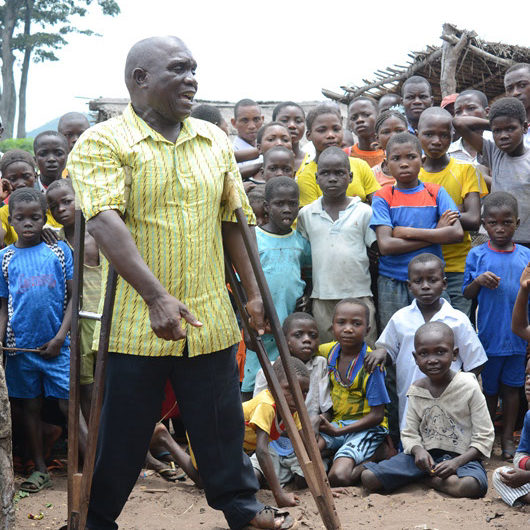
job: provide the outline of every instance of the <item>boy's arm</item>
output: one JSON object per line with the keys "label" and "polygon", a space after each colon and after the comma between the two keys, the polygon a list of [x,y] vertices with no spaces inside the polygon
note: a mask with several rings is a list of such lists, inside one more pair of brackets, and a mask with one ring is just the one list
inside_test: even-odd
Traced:
{"label": "boy's arm", "polygon": [[234,151],[234,155],[237,162],[241,162],[253,160],[257,159],[259,156],[259,150],[256,148],[251,148],[249,149],[245,149]]}
{"label": "boy's arm", "polygon": [[0,298],[0,304],[1,302],[0,311],[0,343],[4,344],[3,343],[6,332],[7,325],[8,319],[8,307],[7,309],[8,302],[8,298]]}
{"label": "boy's arm", "polygon": [[436,465],[433,470],[433,474],[443,479],[445,479],[452,475],[456,474],[457,469],[462,466],[473,460],[479,460],[482,456],[480,451],[473,447],[470,447],[466,452],[451,459],[445,460]]}
{"label": "boy's arm", "polygon": [[461,135],[465,141],[469,143],[477,152],[481,153],[483,148],[483,142],[482,131],[490,129],[490,125],[487,119],[471,116],[463,116],[461,117],[457,117],[453,119],[453,125],[457,133]]}
{"label": "boy's arm", "polygon": [[470,192],[465,196],[461,207],[459,219],[463,229],[466,230],[475,231],[479,229],[480,225],[480,197],[478,192]]}
{"label": "boy's arm", "polygon": [[378,225],[376,228],[376,234],[379,251],[382,255],[392,255],[408,253],[431,245],[427,242],[418,240],[408,240],[399,236],[392,231],[397,229],[384,225]]}
{"label": "boy's arm", "polygon": [[257,438],[256,453],[257,458],[264,476],[273,494],[278,507],[297,506],[299,500],[297,496],[291,493],[284,491],[275,472],[274,467],[269,450],[269,434],[260,428],[256,426],[256,434]]}
{"label": "boy's arm", "polygon": [[530,340],[530,327],[528,317],[528,301],[530,289],[530,264],[529,262],[521,274],[520,283],[520,288],[517,295],[513,310],[511,328],[513,333],[528,341]]}
{"label": "boy's arm", "polygon": [[440,224],[435,228],[431,229],[426,229],[411,227],[398,226],[393,229],[393,236],[409,241],[412,240],[425,242],[429,245],[432,244],[443,244],[458,243],[463,240],[464,234],[462,227],[458,218],[458,212],[450,212],[446,215],[452,220],[451,226],[444,223],[441,227]]}
{"label": "boy's arm", "polygon": [[343,427],[339,427],[335,426],[328,421],[325,416],[321,415],[320,431],[331,436],[340,436],[369,429],[377,426],[383,421],[385,412],[385,406],[383,403],[382,405],[372,406],[369,413],[353,423]]}
{"label": "boy's arm", "polygon": [[468,299],[472,299],[476,297],[480,291],[481,287],[485,287],[491,289],[495,289],[499,286],[500,278],[491,271],[487,271],[482,273],[464,288],[463,293],[464,297]]}

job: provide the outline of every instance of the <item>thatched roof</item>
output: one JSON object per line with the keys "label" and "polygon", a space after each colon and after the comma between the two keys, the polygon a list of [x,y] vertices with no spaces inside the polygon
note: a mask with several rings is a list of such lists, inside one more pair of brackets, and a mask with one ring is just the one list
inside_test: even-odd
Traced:
{"label": "thatched roof", "polygon": [[458,49],[458,53],[455,76],[457,92],[472,88],[483,91],[490,100],[504,93],[503,77],[507,68],[513,64],[522,62],[530,64],[530,48],[500,43],[483,41],[473,32],[461,30],[449,24],[444,24],[444,30],[441,38],[443,42],[442,46],[429,46],[423,51],[408,53],[409,59],[407,65],[395,65],[375,72],[373,80],[362,79],[364,85],[341,86],[342,94],[326,89],[321,90],[325,97],[345,103],[362,94],[378,98],[389,92],[400,92],[402,83],[411,75],[420,75],[428,79],[432,86],[435,101],[439,103],[442,97],[441,81],[444,49]]}

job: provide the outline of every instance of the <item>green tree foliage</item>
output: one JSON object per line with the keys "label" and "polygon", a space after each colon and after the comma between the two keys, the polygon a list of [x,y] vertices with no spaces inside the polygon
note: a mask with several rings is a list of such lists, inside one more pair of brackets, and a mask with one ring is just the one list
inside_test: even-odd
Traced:
{"label": "green tree foliage", "polygon": [[[118,3],[114,0],[5,0],[0,7],[0,48],[2,87],[0,94],[0,113],[6,136],[10,137],[14,134],[15,117],[17,106],[19,110],[17,136],[22,139],[25,135],[26,103],[26,93],[29,69],[31,62],[58,61],[56,52],[67,44],[67,36],[71,33],[78,33],[90,36],[98,34],[89,29],[76,27],[75,23],[78,18],[86,16],[91,5],[96,3],[105,15],[115,16],[121,12]],[[15,84],[15,59],[21,59],[20,80],[17,103],[17,92]]]}
{"label": "green tree foliage", "polygon": [[11,138],[1,141],[0,142],[0,152],[4,153],[12,149],[21,149],[26,151],[34,155],[33,146],[34,138]]}

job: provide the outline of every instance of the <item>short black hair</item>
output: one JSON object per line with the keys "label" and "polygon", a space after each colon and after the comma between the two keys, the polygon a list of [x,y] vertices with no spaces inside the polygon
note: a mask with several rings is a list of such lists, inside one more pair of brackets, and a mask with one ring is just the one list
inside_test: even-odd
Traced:
{"label": "short black hair", "polygon": [[383,98],[387,97],[396,98],[398,106],[401,102],[402,98],[398,93],[394,92],[387,92],[380,96],[378,103],[380,103]]}
{"label": "short black hair", "polygon": [[370,96],[365,95],[361,95],[354,98],[348,103],[348,114],[350,111],[351,105],[356,102],[359,101],[366,101],[370,103],[373,107],[375,110],[377,114],[378,110],[378,104],[376,100]]}
{"label": "short black hair", "polygon": [[49,192],[59,188],[67,188],[73,192],[75,193],[72,182],[70,178],[62,178],[52,182],[48,187],[46,191],[47,196]]}
{"label": "short black hair", "polygon": [[290,188],[294,191],[299,195],[299,189],[298,185],[294,179],[289,177],[283,176],[279,176],[268,180],[265,186],[265,201],[270,202],[279,188]]}
{"label": "short black hair", "polygon": [[74,112],[69,112],[61,116],[58,123],[58,130],[63,126],[65,121],[73,119],[84,120],[89,127],[90,127],[90,123],[88,119],[85,114],[78,112],[72,111]]}
{"label": "short black hair", "polygon": [[9,207],[8,205],[9,216],[13,216],[13,211],[16,205],[16,204],[25,202],[26,203],[30,203],[37,202],[41,208],[43,215],[46,216],[47,208],[47,204],[46,199],[43,193],[33,188],[24,187],[16,189],[9,197]]}
{"label": "short black hair", "polygon": [[394,117],[402,121],[406,128],[408,125],[408,123],[405,116],[400,112],[393,109],[389,109],[379,114],[376,120],[375,125],[375,130],[377,134],[381,127],[386,120],[392,117]]}
{"label": "short black hair", "polygon": [[510,209],[514,215],[517,220],[518,216],[518,202],[515,196],[510,193],[502,191],[499,191],[488,194],[483,200],[482,217],[484,218],[488,215],[489,211],[494,208],[506,207]]}
{"label": "short black hair", "polygon": [[256,144],[261,144],[263,136],[268,128],[272,127],[273,126],[279,126],[285,129],[286,129],[290,139],[290,134],[285,124],[276,121],[272,121],[265,124],[258,130],[256,138]]}
{"label": "short black hair", "polygon": [[277,120],[277,117],[281,110],[282,110],[287,107],[295,107],[299,109],[302,113],[303,114],[305,120],[305,112],[303,108],[297,103],[292,101],[287,101],[277,104],[273,110],[272,116],[272,120],[275,121]]}
{"label": "short black hair", "polygon": [[455,101],[455,102],[460,98],[464,96],[475,96],[478,100],[483,108],[487,108],[489,104],[488,99],[485,93],[479,90],[473,89],[469,89],[462,91],[457,97]]}
{"label": "short black hair", "polygon": [[[350,170],[350,164],[349,157],[346,152],[342,149],[336,146],[332,146],[325,148],[320,155],[318,161],[319,166],[322,161],[331,157],[339,157],[346,167]],[[317,165],[317,171],[319,170]]]}
{"label": "short black hair", "polygon": [[430,95],[432,96],[432,88],[430,82],[425,78],[421,76],[417,75],[414,75],[406,79],[401,88],[402,97],[403,96],[406,86],[413,84],[423,84],[427,86],[429,90]]}
{"label": "short black hair", "polygon": [[[310,373],[304,362],[294,356],[290,356],[288,360],[292,369],[293,369],[297,378],[308,379],[310,378]],[[279,382],[281,383],[287,381],[286,373],[284,368],[282,360],[280,358],[275,361],[273,365],[273,369]]]}
{"label": "short black hair", "polygon": [[418,138],[414,135],[409,132],[402,132],[391,136],[387,144],[386,149],[387,157],[391,150],[394,145],[401,145],[411,143],[419,154],[422,155],[422,151],[421,144]]}
{"label": "short black hair", "polygon": [[445,274],[445,266],[443,260],[439,257],[434,254],[425,252],[415,256],[409,261],[408,266],[408,276],[410,279],[410,273],[411,269],[414,265],[419,263],[423,264],[432,262],[437,263],[443,275]]}
{"label": "short black hair", "polygon": [[334,319],[338,309],[341,305],[350,304],[359,306],[364,308],[366,317],[366,322],[368,326],[370,323],[370,311],[368,305],[362,300],[358,298],[349,297],[341,300],[336,304],[333,311],[332,320]]}
{"label": "short black hair", "polygon": [[282,328],[283,334],[287,335],[295,321],[299,321],[303,320],[306,321],[310,321],[316,325],[316,320],[311,314],[303,312],[294,312],[287,316],[283,323]]}
{"label": "short black hair", "polygon": [[67,153],[69,146],[68,141],[64,135],[57,131],[51,130],[47,130],[38,134],[34,139],[33,146],[34,152],[38,151],[37,150],[37,146],[40,140],[44,137],[51,136],[59,138],[64,143]]}
{"label": "short black hair", "polygon": [[516,119],[523,125],[527,120],[526,110],[523,104],[519,99],[512,97],[504,97],[495,101],[491,106],[488,118],[491,126],[494,119],[498,117],[507,117]]}
{"label": "short black hair", "polygon": [[0,172],[3,177],[6,170],[7,170],[8,166],[16,162],[23,162],[27,164],[36,172],[36,163],[33,155],[25,150],[17,149],[12,149],[3,154],[0,160]]}
{"label": "short black hair", "polygon": [[448,120],[448,124],[450,129],[452,129],[452,121],[453,117],[446,109],[439,107],[433,106],[435,107],[430,107],[425,109],[420,116],[418,122],[418,131],[423,125],[426,119],[432,116],[437,116],[445,118]]}
{"label": "short black hair", "polygon": [[416,342],[422,334],[427,333],[431,330],[438,330],[444,335],[451,337],[453,344],[453,349],[455,340],[454,333],[450,326],[444,322],[440,321],[429,321],[420,326],[416,331],[414,337],[414,343],[416,346]]}
{"label": "short black hair", "polygon": [[247,197],[250,203],[258,201],[265,201],[265,185],[261,184],[255,187],[250,191],[247,193]]}
{"label": "short black hair", "polygon": [[328,114],[334,114],[338,117],[342,125],[342,117],[340,109],[336,103],[332,102],[324,102],[311,109],[308,113],[306,119],[306,127],[308,131],[310,131],[315,120],[318,116]]}
{"label": "short black hair", "polygon": [[204,120],[219,126],[223,119],[220,110],[216,107],[212,105],[206,104],[200,104],[192,109],[190,116],[194,118]]}
{"label": "short black hair", "polygon": [[294,165],[294,160],[295,160],[293,151],[282,145],[278,145],[273,147],[267,151],[262,155],[263,157],[263,167],[265,167],[266,163],[267,163],[270,156],[276,153],[284,153],[289,155],[293,162],[293,167]]}
{"label": "short black hair", "polygon": [[505,75],[514,71],[525,69],[530,73],[530,64],[528,63],[516,63],[508,68],[505,73]]}
{"label": "short black hair", "polygon": [[257,102],[251,99],[246,98],[240,100],[235,104],[234,109],[234,118],[237,119],[238,115],[239,108],[242,107],[251,107],[255,106],[259,109],[260,108]]}

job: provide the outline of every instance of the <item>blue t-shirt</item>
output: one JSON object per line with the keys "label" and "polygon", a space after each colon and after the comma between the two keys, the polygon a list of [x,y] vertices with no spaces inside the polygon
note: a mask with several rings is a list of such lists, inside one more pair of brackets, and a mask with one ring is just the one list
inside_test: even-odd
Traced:
{"label": "blue t-shirt", "polygon": [[[38,348],[54,338],[62,323],[67,302],[67,292],[66,281],[73,278],[73,261],[72,254],[66,243],[59,241],[56,245],[50,246],[44,243],[23,249],[12,245],[0,251],[0,260],[2,267],[0,278],[0,297],[8,299],[8,320],[5,341],[7,347]],[[69,338],[67,336],[60,351],[69,352]]]}
{"label": "blue t-shirt", "polygon": [[519,445],[516,452],[530,453],[530,410],[525,413],[523,428],[521,434]]}
{"label": "blue t-shirt", "polygon": [[[411,227],[423,229],[434,229],[443,213],[447,210],[458,211],[456,205],[444,188],[436,184],[420,182],[419,186],[409,189],[399,189],[393,186],[386,186],[377,191],[372,201],[372,208],[373,212],[370,227],[375,230],[379,226],[388,226],[392,228],[399,226]],[[379,274],[401,281],[408,281],[408,264],[414,256],[424,253],[432,253],[442,258],[441,245],[433,244],[415,251],[399,254],[381,256],[379,262]]]}
{"label": "blue t-shirt", "polygon": [[512,312],[519,288],[520,277],[523,270],[530,261],[530,250],[520,245],[514,245],[513,251],[495,251],[488,242],[479,246],[472,248],[467,256],[462,290],[481,274],[487,271],[492,272],[501,278],[499,285],[496,289],[481,287],[477,297],[478,301],[477,326],[479,338],[488,356],[503,356],[526,353],[526,342],[511,331]]}

